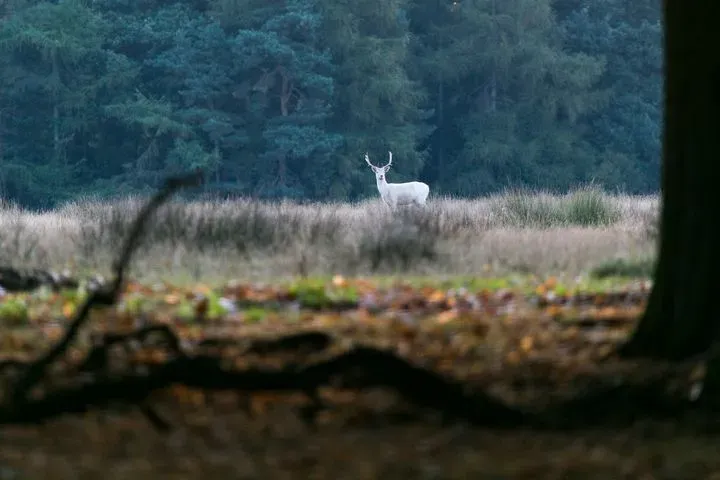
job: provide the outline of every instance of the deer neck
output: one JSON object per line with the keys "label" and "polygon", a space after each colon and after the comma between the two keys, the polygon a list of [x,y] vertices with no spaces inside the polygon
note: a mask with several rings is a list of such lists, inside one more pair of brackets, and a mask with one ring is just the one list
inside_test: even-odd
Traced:
{"label": "deer neck", "polygon": [[382,179],[384,180],[378,180],[376,181],[378,190],[382,193],[387,191],[388,187],[388,183],[387,183],[386,179]]}

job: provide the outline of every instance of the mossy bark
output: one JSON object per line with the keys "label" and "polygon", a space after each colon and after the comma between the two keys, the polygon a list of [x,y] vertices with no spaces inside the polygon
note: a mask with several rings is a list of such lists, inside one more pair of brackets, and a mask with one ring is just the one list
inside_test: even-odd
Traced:
{"label": "mossy bark", "polygon": [[718,336],[720,321],[720,235],[720,163],[720,1],[665,0],[663,4],[665,68],[662,185],[662,205],[659,252],[655,273],[655,281],[646,312],[634,334],[620,352],[627,356],[646,356],[676,360],[704,351]]}

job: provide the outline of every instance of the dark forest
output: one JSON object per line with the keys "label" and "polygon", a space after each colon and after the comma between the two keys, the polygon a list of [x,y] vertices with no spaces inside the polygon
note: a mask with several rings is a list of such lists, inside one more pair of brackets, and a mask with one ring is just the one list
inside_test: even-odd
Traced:
{"label": "dark forest", "polygon": [[80,197],[148,193],[169,175],[199,167],[208,173],[204,189],[224,195],[321,201],[362,199],[377,193],[362,156],[367,150],[376,162],[384,162],[389,149],[395,154],[391,181],[423,180],[435,195],[478,198],[512,186],[563,192],[587,181],[623,193],[655,193],[659,189],[662,64],[660,5],[652,1],[522,0],[201,0],[178,2],[167,0],[6,0],[0,3],[0,197],[30,207],[48,207]]}

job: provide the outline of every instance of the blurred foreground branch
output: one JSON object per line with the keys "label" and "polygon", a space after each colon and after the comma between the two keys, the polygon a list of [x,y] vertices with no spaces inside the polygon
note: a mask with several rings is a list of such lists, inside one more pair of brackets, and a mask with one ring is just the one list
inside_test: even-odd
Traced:
{"label": "blurred foreground branch", "polygon": [[29,364],[15,367],[19,370],[18,378],[9,385],[9,391],[6,395],[0,418],[27,417],[24,413],[32,402],[28,396],[34,387],[40,383],[49,367],[64,354],[77,335],[80,329],[86,322],[93,307],[113,305],[122,291],[126,274],[132,255],[136,249],[151,217],[175,192],[182,188],[199,185],[202,178],[202,172],[195,172],[191,174],[169,178],[164,185],[148,202],[139,213],[124,244],[119,256],[113,265],[114,279],[107,285],[93,290],[81,306],[60,340],[44,355]]}

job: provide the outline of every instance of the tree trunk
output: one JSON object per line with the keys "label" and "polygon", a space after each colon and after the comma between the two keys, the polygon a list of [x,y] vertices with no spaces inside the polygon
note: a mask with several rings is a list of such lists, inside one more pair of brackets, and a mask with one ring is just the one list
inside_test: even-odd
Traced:
{"label": "tree trunk", "polygon": [[684,358],[704,351],[717,339],[720,325],[720,309],[715,275],[720,274],[720,235],[715,233],[720,216],[720,155],[720,49],[720,1],[699,2],[682,0],[665,0],[664,5],[664,39],[665,81],[661,217],[659,249],[654,284],[646,311],[631,339],[620,351],[624,356],[645,356],[675,360]]}
{"label": "tree trunk", "polygon": [[[54,160],[60,164],[62,149],[60,135],[60,119],[59,100],[57,90],[56,90],[53,96],[53,144]],[[52,74],[55,78],[54,81],[60,82],[60,71],[58,57],[58,52],[55,47],[52,51]]]}

